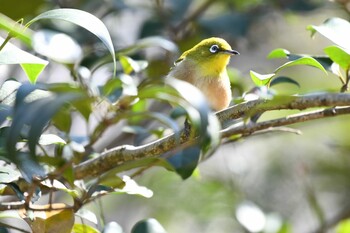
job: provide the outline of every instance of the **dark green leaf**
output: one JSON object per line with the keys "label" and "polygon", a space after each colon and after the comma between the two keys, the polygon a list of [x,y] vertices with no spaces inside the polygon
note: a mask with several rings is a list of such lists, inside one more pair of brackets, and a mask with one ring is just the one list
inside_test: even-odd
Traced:
{"label": "dark green leaf", "polygon": [[348,70],[350,67],[350,56],[349,52],[346,51],[340,47],[333,45],[335,46],[330,46],[324,49],[325,53],[329,56],[331,60],[338,64],[339,64],[339,66],[345,70]]}
{"label": "dark green leaf", "polygon": [[310,25],[306,28],[311,32],[312,36],[317,32],[321,34],[325,37],[330,40],[337,45],[338,45],[348,50],[350,50],[350,23],[346,20],[339,18],[329,18],[322,24],[318,26]]}
{"label": "dark green leaf", "polygon": [[131,231],[131,233],[166,233],[165,229],[162,226],[156,219],[150,218],[151,219],[142,220],[135,224]]}
{"label": "dark green leaf", "polygon": [[45,172],[44,168],[39,165],[30,155],[29,153],[22,152],[18,152],[15,159],[15,163],[21,172],[21,173],[23,177],[27,182],[31,183],[33,177],[45,177]]}
{"label": "dark green leaf", "polygon": [[198,146],[191,146],[183,150],[168,158],[167,160],[174,168],[177,173],[178,174],[184,179],[186,179],[191,176],[193,172],[196,168],[198,164],[200,156],[201,150],[202,149]]}
{"label": "dark green leaf", "polygon": [[283,83],[291,84],[295,85],[300,88],[300,86],[298,82],[288,77],[282,76],[280,76],[275,78],[270,82],[270,86],[271,86]]}

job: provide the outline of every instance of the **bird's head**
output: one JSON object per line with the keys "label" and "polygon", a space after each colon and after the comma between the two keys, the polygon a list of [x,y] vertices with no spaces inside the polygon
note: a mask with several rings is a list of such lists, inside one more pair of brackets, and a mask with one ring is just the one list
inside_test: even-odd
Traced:
{"label": "bird's head", "polygon": [[184,52],[176,62],[177,63],[183,61],[188,60],[195,64],[203,68],[208,73],[219,73],[223,71],[228,63],[231,56],[234,55],[238,55],[239,53],[231,48],[231,46],[222,38],[213,37],[203,40],[192,48]]}

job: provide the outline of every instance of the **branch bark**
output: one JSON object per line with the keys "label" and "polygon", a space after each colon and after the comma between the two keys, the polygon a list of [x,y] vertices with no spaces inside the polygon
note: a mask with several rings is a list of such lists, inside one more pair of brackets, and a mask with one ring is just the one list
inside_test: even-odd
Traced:
{"label": "branch bark", "polygon": [[[318,110],[266,121],[263,122],[246,124],[236,126],[234,125],[222,130],[221,134],[224,139],[236,134],[240,134],[247,136],[253,133],[273,127],[289,125],[299,122],[303,122],[322,118],[350,113],[350,107],[341,107],[344,106],[350,106],[350,94],[340,93],[338,94],[318,94],[299,96],[293,96],[277,97],[272,100],[255,100],[235,105],[220,112],[216,113],[219,120],[222,124],[233,120],[252,116],[254,114],[263,113],[267,111],[277,110],[296,109],[301,110],[318,107],[326,107],[329,109]],[[81,179],[93,176],[98,176],[114,168],[128,163],[134,161],[147,158],[156,158],[165,153],[175,149],[179,146],[187,143],[194,142],[197,138],[190,138],[189,134],[183,130],[178,135],[172,134],[158,140],[145,145],[135,147],[135,146],[126,145],[113,148],[102,153],[99,157],[85,161],[74,168],[74,174],[77,179]]]}

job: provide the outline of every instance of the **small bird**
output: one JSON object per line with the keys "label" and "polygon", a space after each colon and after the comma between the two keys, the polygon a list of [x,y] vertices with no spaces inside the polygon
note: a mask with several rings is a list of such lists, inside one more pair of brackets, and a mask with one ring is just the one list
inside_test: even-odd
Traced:
{"label": "small bird", "polygon": [[169,76],[188,82],[195,86],[203,93],[212,109],[216,111],[222,110],[228,107],[232,98],[230,83],[226,68],[232,55],[239,55],[239,52],[233,50],[229,44],[222,38],[213,37],[203,40],[192,48],[184,52],[175,63],[175,67],[170,71]]}

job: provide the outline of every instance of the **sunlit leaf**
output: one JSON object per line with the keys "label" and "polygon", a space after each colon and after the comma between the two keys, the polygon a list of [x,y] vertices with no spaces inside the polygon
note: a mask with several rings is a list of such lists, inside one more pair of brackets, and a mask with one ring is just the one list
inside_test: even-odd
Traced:
{"label": "sunlit leaf", "polygon": [[323,66],[315,59],[314,58],[305,56],[306,57],[302,57],[296,60],[291,61],[284,64],[279,67],[275,70],[275,74],[276,73],[288,67],[294,66],[297,65],[306,65],[314,67],[319,69],[325,73],[327,74],[327,72]]}
{"label": "sunlit leaf", "polygon": [[350,232],[350,219],[346,219],[344,220],[339,222],[336,227],[336,233],[346,233]]}
{"label": "sunlit leaf", "polygon": [[269,84],[271,80],[275,75],[275,73],[269,74],[260,74],[251,70],[250,73],[250,75],[252,79],[256,86],[265,86]]}
{"label": "sunlit leaf", "polygon": [[327,38],[337,45],[338,45],[348,50],[350,50],[350,23],[346,20],[339,18],[330,18],[325,21],[325,22],[318,26],[313,25],[309,25],[307,28],[311,33],[313,35],[317,32],[321,34],[325,37]]}
{"label": "sunlit leaf", "polygon": [[123,181],[125,182],[125,186],[121,189],[115,189],[115,192],[118,193],[126,193],[132,195],[139,195],[144,197],[149,198],[153,196],[153,191],[143,186],[139,186],[136,182],[129,177],[127,176],[123,176]]}
{"label": "sunlit leaf", "polygon": [[82,27],[89,31],[98,37],[108,49],[112,57],[114,65],[114,75],[116,71],[116,60],[114,54],[114,47],[108,30],[102,21],[95,16],[87,12],[81,10],[75,9],[63,8],[61,9],[56,9],[44,12],[33,19],[29,22],[27,24],[28,27],[39,20],[51,19],[52,20],[64,20]]}
{"label": "sunlit leaf", "polygon": [[133,228],[132,227],[131,233],[166,233],[165,229],[163,227],[156,219],[151,218],[149,219],[143,220],[136,223]]}
{"label": "sunlit leaf", "polygon": [[120,55],[119,60],[122,66],[123,70],[125,74],[131,74],[133,72],[140,72],[143,68],[135,61],[129,57],[125,56],[121,56]]}
{"label": "sunlit leaf", "polygon": [[282,48],[277,48],[279,49],[276,49],[272,51],[268,54],[267,58],[271,59],[274,58],[285,58],[291,53],[287,50]]}
{"label": "sunlit leaf", "polygon": [[325,53],[329,56],[331,60],[338,64],[339,64],[339,66],[345,70],[348,70],[350,67],[350,56],[349,52],[345,51],[345,50],[338,46],[330,46],[324,49]]}
{"label": "sunlit leaf", "polygon": [[39,139],[38,143],[41,145],[46,146],[46,145],[59,144],[66,144],[66,142],[60,137],[54,134],[42,134]]}
{"label": "sunlit leaf", "polygon": [[[48,61],[44,60],[18,48],[9,42],[5,45],[5,46],[0,52],[0,65],[20,64],[22,68],[26,74],[30,82],[35,83],[40,73],[41,73],[48,63]],[[0,44],[4,43],[4,38],[0,37]]]}
{"label": "sunlit leaf", "polygon": [[100,233],[99,229],[98,231],[97,229],[85,224],[81,224],[75,223],[72,230],[73,233]]}
{"label": "sunlit leaf", "polygon": [[47,179],[41,182],[42,185],[47,187],[51,189],[54,189],[63,191],[69,194],[70,195],[75,198],[78,197],[78,192],[76,190],[68,189],[64,184],[57,180],[49,180]]}

